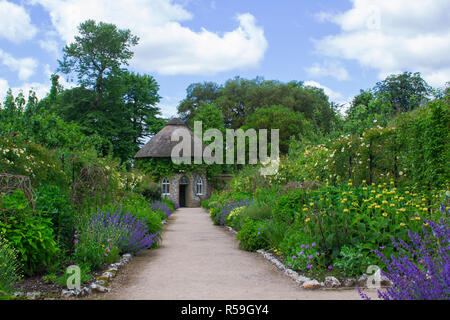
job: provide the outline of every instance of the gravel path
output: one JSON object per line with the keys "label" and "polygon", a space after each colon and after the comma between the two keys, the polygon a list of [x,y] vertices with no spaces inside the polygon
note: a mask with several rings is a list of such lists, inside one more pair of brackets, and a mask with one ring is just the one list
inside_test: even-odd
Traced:
{"label": "gravel path", "polygon": [[[182,208],[174,212],[164,230],[162,246],[155,250],[150,250],[133,258],[130,264],[121,270],[111,284],[111,292],[104,294],[95,294],[89,299],[149,299],[174,300],[178,299],[197,300],[207,299],[220,300],[228,300],[247,299],[251,300],[268,299],[280,300],[287,299],[360,299],[356,290],[322,290],[310,291],[301,289],[296,283],[282,273],[273,265],[258,254],[240,250],[234,234],[221,227],[214,226],[207,212],[200,208]],[[375,292],[370,292],[370,296],[376,297]]]}

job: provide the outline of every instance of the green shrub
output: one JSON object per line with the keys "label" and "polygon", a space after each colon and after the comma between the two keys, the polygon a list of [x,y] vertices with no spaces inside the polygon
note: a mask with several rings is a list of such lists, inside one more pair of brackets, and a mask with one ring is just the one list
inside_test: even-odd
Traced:
{"label": "green shrub", "polygon": [[167,205],[167,207],[173,211],[176,209],[176,206],[174,202],[171,199],[165,198],[160,199]]}
{"label": "green shrub", "polygon": [[44,270],[56,257],[59,251],[53,231],[51,219],[33,213],[22,191],[17,190],[2,198],[4,217],[0,222],[0,229],[4,234],[4,236],[14,248],[18,251],[19,259],[23,264],[25,272],[30,275],[36,272]]}
{"label": "green shrub", "polygon": [[307,244],[312,242],[309,236],[305,234],[301,231],[294,227],[290,227],[285,229],[285,233],[283,238],[279,244],[279,249],[287,256],[296,256],[302,250],[301,245],[306,243]]}
{"label": "green shrub", "polygon": [[154,234],[162,229],[162,222],[166,217],[165,213],[160,211],[153,211],[151,205],[143,198],[139,198],[135,197],[137,198],[125,200],[122,206],[122,212],[132,212],[137,218],[141,219],[145,219],[145,220],[150,232]]}
{"label": "green shrub", "polygon": [[285,237],[288,226],[286,223],[278,222],[280,221],[274,221],[273,219],[268,221],[267,222],[264,226],[264,235],[268,244],[271,249],[275,249],[280,248],[280,244],[281,244]]}
{"label": "green shrub", "polygon": [[36,203],[36,209],[44,216],[51,219],[56,239],[60,246],[68,251],[72,251],[73,247],[73,243],[74,225],[75,221],[74,214],[70,201],[65,193],[61,191],[61,189],[55,186],[46,185],[39,188]]}
{"label": "green shrub", "polygon": [[226,218],[226,224],[238,231],[241,229],[242,213],[245,207],[238,207],[230,212]]}
{"label": "green shrub", "polygon": [[245,219],[247,217],[248,217],[253,220],[258,221],[264,221],[264,220],[272,218],[272,208],[268,206],[261,206],[257,203],[254,202],[247,207],[244,207],[241,213],[241,217]]}
{"label": "green shrub", "polygon": [[277,203],[274,212],[274,216],[278,221],[288,222],[292,223],[294,221],[297,214],[301,209],[305,201],[305,192],[302,190],[293,190],[286,194],[281,197]]}
{"label": "green shrub", "polygon": [[[78,264],[85,264],[90,266],[94,269],[99,269],[102,265],[116,262],[119,257],[119,248],[114,243],[115,238],[113,236],[114,230],[105,230],[108,226],[103,226],[104,230],[99,230],[94,226],[93,230],[89,230],[88,226],[78,232],[78,238],[75,239],[76,243],[76,246],[74,254],[74,261]],[[107,238],[111,235],[111,239]],[[111,231],[109,232],[102,232],[104,231]]]}
{"label": "green shrub", "polygon": [[20,265],[18,261],[17,253],[3,237],[0,232],[0,295],[4,295],[11,294],[13,289],[16,282],[20,280]]}
{"label": "green shrub", "polygon": [[140,191],[143,196],[148,200],[161,200],[161,188],[159,184],[152,182],[150,183],[145,184],[147,185],[142,186]]}
{"label": "green shrub", "polygon": [[366,272],[368,266],[373,264],[377,264],[377,260],[374,254],[371,258],[369,255],[370,251],[367,247],[360,243],[355,246],[344,246],[342,247],[338,258],[334,261],[334,265],[347,276],[357,277]]}
{"label": "green shrub", "polygon": [[237,240],[240,240],[239,247],[242,249],[248,251],[255,251],[259,249],[263,249],[267,247],[267,243],[263,234],[264,230],[263,229],[264,223],[260,221],[256,221],[249,219],[251,218],[246,218],[243,223],[240,230],[237,235]]}
{"label": "green shrub", "polygon": [[41,145],[31,142],[23,137],[19,134],[12,136],[0,136],[0,166],[0,172],[6,172],[12,174],[30,176],[33,186],[38,186],[42,184],[51,184],[59,186],[63,188],[67,186],[68,182],[68,177],[63,173],[61,162],[56,153],[48,150]]}

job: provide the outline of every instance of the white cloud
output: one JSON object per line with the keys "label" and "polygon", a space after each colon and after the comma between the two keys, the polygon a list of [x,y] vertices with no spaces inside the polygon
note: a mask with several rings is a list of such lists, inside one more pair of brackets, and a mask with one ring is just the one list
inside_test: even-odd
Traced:
{"label": "white cloud", "polygon": [[39,46],[43,49],[57,56],[60,52],[60,46],[58,42],[54,40],[48,39],[44,40],[39,40]]}
{"label": "white cloud", "polygon": [[334,91],[328,87],[321,84],[315,81],[308,80],[310,81],[304,81],[304,86],[308,86],[315,87],[323,89],[324,93],[329,97],[330,101],[332,101],[339,104],[347,104],[349,101],[349,99],[345,97],[340,93]]}
{"label": "white cloud", "polygon": [[340,26],[341,30],[338,35],[331,35],[316,41],[316,48],[319,53],[331,57],[340,58],[359,61],[360,66],[378,69],[380,79],[390,74],[404,71],[421,72],[425,80],[434,86],[440,86],[450,79],[450,14],[450,1],[446,0],[352,0],[353,8],[340,14],[319,13],[319,20],[328,20]]}
{"label": "white cloud", "polygon": [[77,32],[77,26],[82,22],[88,19],[116,24],[120,28],[128,28],[136,35],[140,37],[140,44],[134,49],[135,55],[131,64],[140,70],[147,72],[156,71],[162,74],[170,75],[181,74],[212,74],[233,69],[255,67],[261,61],[268,46],[262,28],[257,26],[255,17],[250,14],[237,15],[238,27],[232,31],[219,34],[203,29],[197,33],[179,23],[192,18],[192,14],[171,0],[137,0],[132,2],[125,0],[32,0],[40,4],[50,13],[51,20],[61,38],[70,43]]}
{"label": "white cloud", "polygon": [[21,80],[26,80],[32,76],[35,72],[35,70],[38,66],[38,62],[33,58],[25,58],[17,59],[0,49],[0,62],[12,70],[18,72],[18,78]]}
{"label": "white cloud", "polygon": [[0,38],[5,38],[13,42],[18,43],[22,41],[32,39],[37,32],[37,28],[31,24],[31,19],[25,9],[19,5],[4,0],[0,0]]}
{"label": "white cloud", "polygon": [[7,90],[9,89],[9,85],[7,80],[0,78],[0,105],[3,104],[4,100],[4,98],[6,95]]}
{"label": "white cloud", "polygon": [[340,62],[336,61],[331,61],[327,60],[322,63],[315,63],[310,67],[305,68],[305,70],[310,76],[315,77],[333,77],[340,81],[347,80],[349,79],[349,74],[345,68]]}
{"label": "white cloud", "polygon": [[178,113],[177,107],[179,103],[180,99],[174,97],[164,96],[158,104],[157,107],[159,107],[161,111],[162,116],[165,118],[169,118],[177,115]]}

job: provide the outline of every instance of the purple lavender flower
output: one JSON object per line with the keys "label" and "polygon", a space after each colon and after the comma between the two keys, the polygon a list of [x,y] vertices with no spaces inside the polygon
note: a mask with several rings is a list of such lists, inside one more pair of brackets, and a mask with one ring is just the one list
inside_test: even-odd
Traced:
{"label": "purple lavender flower", "polygon": [[[439,223],[428,220],[425,221],[429,228],[424,225],[422,229],[422,234],[420,235],[409,230],[408,235],[410,240],[410,244],[400,239],[396,240],[392,239],[394,247],[398,253],[398,257],[392,254],[389,260],[382,252],[375,250],[376,254],[380,257],[385,264],[387,271],[380,271],[393,283],[392,287],[383,292],[379,290],[378,295],[381,299],[388,300],[450,300],[450,229],[447,222],[449,217],[443,208],[443,204],[441,204],[441,212],[444,217],[440,219]],[[364,293],[360,292],[360,296],[364,299],[369,299]]]}

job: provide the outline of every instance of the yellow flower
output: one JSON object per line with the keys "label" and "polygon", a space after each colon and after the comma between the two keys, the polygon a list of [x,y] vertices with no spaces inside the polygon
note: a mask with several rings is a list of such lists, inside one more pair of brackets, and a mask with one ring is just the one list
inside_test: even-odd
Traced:
{"label": "yellow flower", "polygon": [[350,211],[348,209],[344,209],[343,211],[344,213],[348,213]]}
{"label": "yellow flower", "polygon": [[312,219],[308,218],[306,220],[305,218],[305,223],[307,223]]}
{"label": "yellow flower", "polygon": [[367,189],[367,187],[363,187],[363,190],[366,191]]}
{"label": "yellow flower", "polygon": [[306,212],[309,210],[309,209],[305,207],[304,209],[303,207],[303,211]]}
{"label": "yellow flower", "polygon": [[407,225],[404,223],[400,223],[401,224],[399,225],[403,227]]}
{"label": "yellow flower", "polygon": [[383,199],[382,204],[386,205],[387,203],[388,205],[388,201],[384,200]]}
{"label": "yellow flower", "polygon": [[312,207],[314,206],[314,203],[312,202],[311,201],[309,205]]}
{"label": "yellow flower", "polygon": [[383,213],[382,215],[383,217],[387,217],[389,215],[387,213]]}

